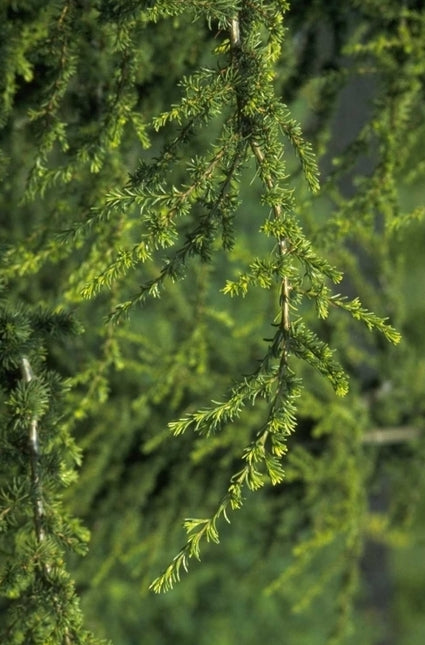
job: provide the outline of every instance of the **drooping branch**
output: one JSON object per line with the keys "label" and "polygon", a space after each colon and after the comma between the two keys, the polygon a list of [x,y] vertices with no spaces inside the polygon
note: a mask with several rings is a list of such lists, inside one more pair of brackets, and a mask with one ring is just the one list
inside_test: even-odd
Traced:
{"label": "drooping branch", "polygon": [[[45,516],[45,512],[40,472],[40,459],[41,455],[39,437],[39,424],[37,416],[35,414],[30,421],[28,443],[30,458],[30,465],[32,496],[33,513],[36,537],[39,544],[43,543],[46,537],[45,531],[43,525]],[[25,383],[30,383],[35,379],[30,362],[26,357],[22,357],[21,361],[22,373]],[[47,577],[51,572],[51,567],[48,563],[44,561],[41,566],[42,575]],[[71,641],[67,626],[64,631],[62,643],[65,645],[71,645]],[[54,597],[53,602],[58,616],[63,610],[61,603],[57,597]]]}

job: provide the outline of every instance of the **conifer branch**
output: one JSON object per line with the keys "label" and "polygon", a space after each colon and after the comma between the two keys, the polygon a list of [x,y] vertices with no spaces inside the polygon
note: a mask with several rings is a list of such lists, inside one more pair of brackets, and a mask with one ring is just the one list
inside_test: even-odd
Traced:
{"label": "conifer branch", "polygon": [[[222,517],[229,522],[228,511],[239,509],[243,503],[243,494],[245,489],[253,491],[263,487],[266,475],[274,486],[284,479],[284,471],[280,460],[286,451],[286,440],[296,427],[295,401],[300,392],[300,380],[296,379],[288,364],[289,348],[289,336],[291,328],[289,308],[290,286],[288,276],[284,275],[281,281],[280,294],[280,323],[266,355],[255,372],[233,389],[229,398],[224,402],[213,401],[214,407],[197,411],[168,425],[177,436],[190,428],[199,433],[207,435],[221,430],[223,426],[240,416],[242,410],[248,402],[254,403],[257,397],[263,397],[270,403],[267,418],[244,449],[241,458],[244,465],[231,478],[226,492],[211,518],[188,518],[184,525],[188,535],[186,543],[161,575],[152,582],[150,588],[157,592],[170,590],[180,579],[181,569],[187,571],[190,558],[200,559],[200,544],[203,540],[219,542],[218,520]],[[262,178],[268,193],[275,193],[276,184],[266,167],[265,155],[260,144],[256,141],[253,126],[243,115],[243,97],[237,92],[238,119],[240,123],[241,132],[248,141],[261,172]],[[233,50],[237,50],[242,46],[240,25],[238,16],[233,16],[230,25],[230,42]],[[277,238],[281,266],[285,265],[283,258],[288,252],[287,238],[278,234]],[[275,220],[282,220],[282,205],[275,199],[272,205]],[[232,286],[228,284],[223,291],[232,292]],[[261,271],[261,262],[252,267]]]}
{"label": "conifer branch", "polygon": [[[284,480],[284,472],[280,459],[286,453],[286,440],[296,427],[295,402],[300,393],[300,381],[291,374],[283,381],[282,376],[282,365],[286,371],[285,354],[282,354],[280,367],[269,380],[268,391],[274,386],[275,390],[266,421],[243,451],[241,458],[243,465],[231,478],[226,492],[219,502],[213,515],[209,518],[187,518],[184,523],[187,534],[187,541],[164,571],[151,583],[150,588],[157,593],[171,590],[180,579],[181,570],[188,571],[189,563],[192,558],[200,560],[201,546],[202,541],[218,543],[220,538],[217,523],[222,518],[230,524],[229,512],[240,509],[243,504],[243,495],[245,490],[255,491],[264,486],[266,475],[274,486],[280,483]],[[205,411],[202,419],[195,416],[181,421],[185,428],[178,427],[178,422],[172,425],[174,432],[179,435],[195,420],[199,426],[208,421],[209,411]],[[217,419],[220,423],[233,420],[233,415],[227,415],[224,419],[220,413]],[[239,416],[242,406],[240,405],[234,416]],[[248,384],[244,383],[242,387],[246,389]]]}
{"label": "conifer branch", "polygon": [[[73,584],[63,565],[66,549],[82,553],[88,536],[62,504],[62,488],[75,479],[80,452],[66,428],[83,419],[81,449],[88,448],[77,506],[89,515],[101,493],[102,504],[96,519],[93,561],[105,575],[126,547],[128,555],[119,563],[132,568],[153,541],[152,560],[181,513],[182,491],[191,475],[190,506],[201,500],[209,509],[185,520],[186,543],[152,587],[156,591],[169,590],[209,542],[219,542],[221,527],[255,490],[285,481],[285,500],[274,494],[259,500],[268,523],[254,522],[269,548],[284,544],[286,574],[279,580],[289,597],[300,583],[296,610],[303,611],[319,596],[341,614],[331,638],[339,642],[348,623],[364,536],[368,533],[365,510],[377,446],[420,440],[403,450],[389,450],[402,467],[391,492],[406,517],[421,492],[414,472],[423,458],[420,387],[423,364],[408,336],[417,332],[402,308],[403,249],[390,237],[425,211],[403,212],[409,201],[400,186],[423,179],[425,164],[419,160],[425,129],[420,120],[425,72],[425,11],[411,3],[354,1],[356,16],[342,3],[291,3],[286,0],[121,0],[92,3],[82,0],[48,0],[44,3],[9,2],[0,31],[0,126],[6,125],[0,153],[0,175],[6,178],[1,205],[10,215],[10,246],[2,256],[2,271],[13,298],[45,301],[46,287],[55,287],[54,304],[89,298],[78,307],[88,333],[71,358],[68,350],[54,349],[54,360],[71,378],[66,408],[59,402],[66,385],[54,372],[37,368],[47,354],[42,339],[52,328],[46,317],[14,311],[0,320],[0,400],[5,403],[0,436],[0,587],[7,615],[0,642],[94,645],[84,631]],[[338,161],[318,201],[303,196],[291,164],[295,163],[313,195],[320,189],[316,155],[292,112],[300,107],[315,149],[331,157],[348,132],[335,134],[334,107],[344,81],[350,93],[352,70],[380,79],[372,88],[374,113]],[[167,299],[133,317],[134,329],[108,327],[105,340],[95,322],[100,306],[112,311],[114,321],[174,283]],[[388,418],[405,420],[404,427],[373,428],[389,398],[368,391],[369,368],[395,385]],[[342,395],[348,390],[347,375],[334,356],[335,342],[357,381],[352,398],[342,406],[310,371],[312,367]],[[380,337],[399,343],[398,331],[362,303],[406,322],[406,352],[390,354]],[[118,501],[124,495],[142,508],[145,526],[155,526],[153,536],[141,537],[138,521],[125,522]],[[276,308],[272,334],[261,354],[249,331],[264,325],[270,307]],[[225,267],[213,267],[199,304],[200,280],[220,246]],[[216,287],[218,281],[228,295],[251,297],[223,312]],[[343,278],[335,266],[343,266],[355,296],[333,295],[333,286]],[[352,319],[375,334],[366,345],[350,335]],[[156,431],[172,416],[168,429],[184,437],[163,447],[166,429]],[[325,15],[324,36],[316,37],[314,21]],[[322,591],[330,582],[334,593],[340,580],[341,591],[327,601]],[[214,395],[229,375],[233,382],[226,395]],[[363,178],[359,154],[375,168]],[[26,181],[24,200],[38,196],[32,207],[18,205]],[[308,385],[299,406],[300,374],[305,375]],[[140,154],[148,143],[147,124],[152,128],[152,151]],[[354,195],[344,196],[343,179],[349,179]],[[56,275],[37,274],[48,265],[58,270]],[[259,186],[262,202],[248,203]],[[197,262],[191,277],[182,285],[188,267]],[[254,191],[246,185],[254,165]],[[144,441],[143,458],[132,449]],[[111,293],[92,302],[103,288]],[[228,281],[228,266],[239,277]],[[340,69],[342,56],[353,63]],[[273,289],[273,302],[261,307]]]}
{"label": "conifer branch", "polygon": [[[141,285],[139,292],[127,301],[117,305],[108,317],[109,321],[117,322],[136,304],[141,304],[149,297],[158,297],[167,279],[175,280],[181,277],[187,259],[192,256],[198,256],[204,261],[210,258],[212,239],[221,219],[223,247],[230,248],[232,240],[227,229],[228,223],[225,216],[234,207],[231,200],[227,203],[232,183],[245,154],[245,143],[234,136],[227,139],[225,144],[224,139],[211,159],[205,160],[195,168],[195,177],[191,184],[180,189],[172,187],[171,194],[160,190],[154,195],[145,195],[144,200],[140,194],[143,188],[127,190],[122,194],[124,199],[129,198],[141,203],[141,209],[146,208],[145,221],[148,230],[144,235],[143,240],[129,252],[123,251],[105,270],[83,289],[82,294],[86,297],[90,297],[104,286],[110,286],[112,281],[139,263],[151,258],[150,251],[170,246],[174,243],[176,232],[174,221],[178,215],[188,211],[193,201],[204,199],[205,214],[201,215],[199,222],[186,236],[186,242],[175,251],[173,256],[166,259],[157,277]],[[234,146],[234,152],[223,169],[224,179],[217,183],[217,193],[211,198],[212,191],[209,184],[218,166],[222,163],[230,145]],[[154,209],[157,203],[164,203],[167,209],[166,215],[159,215]],[[119,197],[115,194],[111,203],[114,208],[120,204]],[[150,214],[149,199],[152,203],[153,215]]]}
{"label": "conifer branch", "polygon": [[[31,475],[33,503],[33,512],[36,535],[38,543],[42,543],[45,538],[45,532],[43,526],[44,518],[45,514],[39,466],[40,460],[40,447],[39,440],[38,419],[34,415],[30,420],[28,443],[29,447]],[[26,357],[22,357],[21,365],[24,382],[28,384],[32,382],[34,377],[30,363]]]}
{"label": "conifer branch", "polygon": [[[2,505],[5,501],[6,512],[0,515],[2,560],[0,564],[1,595],[9,599],[0,631],[0,642],[43,643],[101,645],[82,625],[82,617],[74,584],[64,565],[64,551],[69,550],[83,554],[88,537],[87,532],[63,507],[61,491],[75,476],[69,461],[78,462],[78,451],[64,424],[58,425],[57,421],[60,417],[60,396],[65,390],[65,384],[54,371],[46,370],[35,376],[29,356],[43,360],[45,354],[43,343],[45,336],[77,331],[75,321],[66,313],[41,310],[29,312],[16,308],[1,306],[0,311],[0,336],[9,353],[3,350],[0,359],[0,377],[3,401],[7,392],[6,405],[2,415],[1,450],[7,468],[2,468],[0,494]],[[43,418],[43,446],[40,440],[40,422]]]}

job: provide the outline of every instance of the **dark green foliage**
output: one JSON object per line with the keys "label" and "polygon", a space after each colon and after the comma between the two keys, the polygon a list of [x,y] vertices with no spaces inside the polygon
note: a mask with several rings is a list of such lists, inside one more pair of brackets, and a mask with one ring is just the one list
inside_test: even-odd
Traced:
{"label": "dark green foliage", "polygon": [[[406,293],[412,261],[419,275],[423,265],[408,236],[421,232],[424,128],[425,10],[414,2],[288,2],[281,0],[158,2],[7,1],[1,10],[1,212],[2,276],[8,297],[0,316],[2,424],[1,519],[3,643],[96,643],[83,627],[71,569],[90,621],[99,633],[123,643],[147,642],[234,643],[237,637],[196,604],[201,591],[215,604],[214,580],[218,580],[237,614],[237,603],[257,604],[272,622],[280,617],[280,602],[285,606],[288,643],[356,643],[361,560],[366,540],[406,539],[423,485],[423,385],[425,372],[422,335],[416,325],[416,301]],[[158,623],[158,616],[175,602],[200,615],[209,629]],[[383,461],[371,438],[384,428],[407,429],[416,442],[409,447],[383,449]],[[137,594],[171,589],[191,563],[223,537],[219,556],[210,549],[204,563],[168,600]],[[389,480],[392,504],[381,515],[368,510],[368,491]],[[74,556],[86,551],[87,534],[75,518],[80,517],[93,533],[91,550],[82,564]],[[226,550],[247,553],[235,575]],[[247,628],[242,643],[258,642],[262,635]],[[348,100],[351,109],[340,133],[341,115]],[[306,623],[289,617],[289,608],[306,616]]]}
{"label": "dark green foliage", "polygon": [[43,337],[70,332],[75,325],[71,318],[63,314],[46,314],[43,310],[33,314],[3,305],[0,314],[0,334],[2,346],[1,368],[1,393],[3,406],[1,434],[2,464],[0,472],[1,490],[0,540],[2,556],[0,575],[2,596],[7,599],[7,613],[1,628],[1,642],[6,643],[44,644],[51,643],[100,643],[83,628],[81,614],[73,582],[64,565],[64,552],[70,550],[83,554],[86,550],[87,534],[78,521],[68,514],[61,500],[63,489],[75,480],[74,465],[80,462],[80,452],[66,430],[60,403],[64,396],[64,384],[55,373],[45,367]]}

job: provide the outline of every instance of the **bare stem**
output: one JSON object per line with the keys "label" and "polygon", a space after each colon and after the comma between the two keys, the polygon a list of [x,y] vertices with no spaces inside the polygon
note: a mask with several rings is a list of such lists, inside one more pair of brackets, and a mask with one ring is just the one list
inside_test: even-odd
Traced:
{"label": "bare stem", "polygon": [[[281,296],[282,318],[281,320],[282,328],[285,332],[289,332],[290,326],[289,304],[290,286],[288,278],[284,277],[282,281],[281,290]],[[264,165],[264,155],[259,145],[255,142],[251,142],[251,148],[255,156],[260,167]],[[281,255],[285,255],[288,250],[287,242],[285,238],[281,238],[279,241],[279,250]],[[274,215],[276,219],[280,219],[281,215],[281,208],[280,204],[276,204],[273,208]],[[274,186],[271,177],[265,176],[264,181],[268,189],[272,190]]]}
{"label": "bare stem", "polygon": [[[45,538],[45,533],[43,527],[43,521],[45,513],[44,508],[39,470],[40,452],[38,426],[38,421],[35,416],[30,420],[29,435],[29,445],[30,459],[31,477],[33,496],[33,509],[35,529],[38,543],[41,543]],[[26,383],[30,383],[34,378],[31,366],[27,358],[23,356],[22,361],[22,370],[23,378]]]}
{"label": "bare stem", "polygon": [[235,47],[239,47],[240,45],[240,27],[238,14],[232,18],[230,26],[230,41],[233,48]]}
{"label": "bare stem", "polygon": [[[281,327],[285,335],[289,332],[290,328],[289,300],[291,287],[288,278],[285,276],[282,280],[280,297],[281,309]],[[241,34],[239,16],[236,14],[232,19],[230,25],[230,38],[231,46],[235,50],[241,47]],[[258,143],[251,139],[250,146],[260,168],[264,168],[265,157],[263,152]],[[288,251],[288,246],[285,238],[278,239],[279,247],[279,251],[281,255],[285,255]],[[273,190],[274,186],[273,179],[269,176],[263,173],[263,180],[268,190]],[[280,204],[276,204],[273,208],[274,215],[276,219],[281,219],[281,208]]]}
{"label": "bare stem", "polygon": [[410,426],[402,426],[398,427],[375,428],[371,430],[364,435],[361,442],[365,444],[383,445],[413,441],[420,438],[421,434],[421,430],[418,428]]}

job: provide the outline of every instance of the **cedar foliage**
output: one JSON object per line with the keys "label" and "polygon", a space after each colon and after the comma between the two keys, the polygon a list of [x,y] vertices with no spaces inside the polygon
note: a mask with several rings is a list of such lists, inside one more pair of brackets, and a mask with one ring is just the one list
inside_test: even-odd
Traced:
{"label": "cedar foliage", "polygon": [[[361,0],[307,3],[278,0],[160,2],[51,0],[47,2],[5,2],[1,11],[1,71],[2,273],[4,285],[1,324],[2,467],[1,472],[1,585],[6,619],[0,635],[4,643],[97,643],[84,627],[69,567],[73,567],[79,587],[99,589],[106,579],[120,580],[119,567],[157,592],[171,589],[209,542],[217,542],[254,491],[270,515],[254,506],[265,557],[274,560],[279,542],[288,551],[281,570],[265,583],[268,597],[287,593],[294,610],[307,612],[326,589],[336,600],[323,636],[330,643],[345,642],[353,628],[353,607],[359,585],[359,565],[368,534],[382,541],[409,525],[422,484],[423,440],[391,457],[390,480],[406,475],[385,517],[368,512],[367,490],[380,478],[381,462],[364,441],[372,427],[423,426],[424,409],[420,389],[425,363],[415,357],[416,336],[403,295],[408,228],[423,218],[424,208],[407,194],[422,178],[425,13],[420,3]],[[352,141],[334,148],[333,122],[343,89],[366,78],[373,106]],[[82,553],[87,536],[75,516],[92,528],[92,555],[78,568],[71,552]],[[183,516],[187,539],[172,558],[173,545],[181,543],[180,525]],[[69,309],[85,329],[77,336],[66,336],[77,327]],[[85,454],[77,482],[73,468],[80,462],[79,449]],[[240,529],[250,536],[250,521]],[[320,184],[318,159],[325,172]]]}

